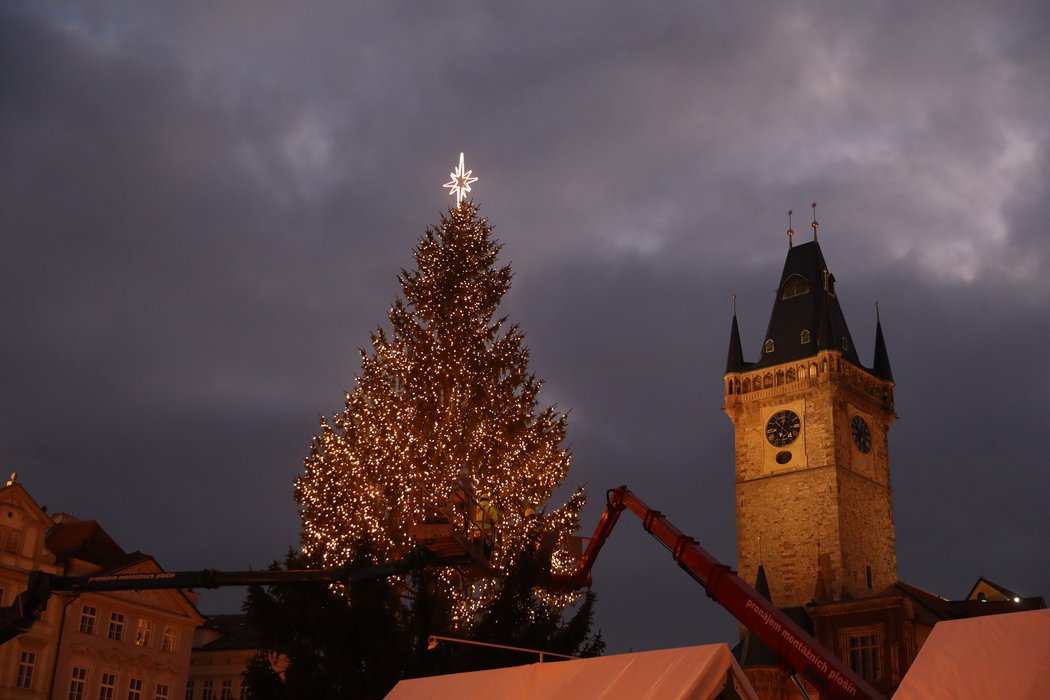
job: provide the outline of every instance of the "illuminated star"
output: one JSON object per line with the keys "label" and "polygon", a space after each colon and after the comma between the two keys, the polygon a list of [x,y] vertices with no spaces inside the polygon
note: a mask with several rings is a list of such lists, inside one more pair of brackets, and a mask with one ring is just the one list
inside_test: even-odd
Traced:
{"label": "illuminated star", "polygon": [[451,181],[442,186],[451,189],[449,194],[456,197],[457,203],[457,207],[461,204],[467,193],[471,191],[470,185],[479,179],[476,177],[471,177],[472,170],[464,170],[464,154],[460,153],[459,162],[457,169],[450,173]]}

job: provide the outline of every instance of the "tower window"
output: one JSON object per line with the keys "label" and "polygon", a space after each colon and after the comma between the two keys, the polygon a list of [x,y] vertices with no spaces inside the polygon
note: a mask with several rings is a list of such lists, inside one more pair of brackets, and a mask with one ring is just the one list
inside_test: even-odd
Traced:
{"label": "tower window", "polygon": [[857,630],[848,634],[847,639],[849,663],[852,669],[865,680],[874,681],[881,678],[881,657],[878,631],[870,628],[866,630]]}
{"label": "tower window", "polygon": [[764,346],[764,352],[768,354],[773,352],[775,347],[774,339],[766,339]]}
{"label": "tower window", "polygon": [[801,331],[800,336],[800,344],[809,344],[811,341],[811,332],[807,329]]}
{"label": "tower window", "polygon": [[808,293],[810,290],[810,284],[805,278],[797,274],[792,274],[783,285],[781,299],[788,299]]}

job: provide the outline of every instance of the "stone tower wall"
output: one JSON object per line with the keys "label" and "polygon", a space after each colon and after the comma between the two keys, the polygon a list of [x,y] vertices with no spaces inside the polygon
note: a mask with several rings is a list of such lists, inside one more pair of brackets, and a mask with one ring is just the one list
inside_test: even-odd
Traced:
{"label": "stone tower wall", "polygon": [[[754,581],[759,563],[765,567],[773,600],[779,606],[803,605],[811,601],[869,596],[896,580],[895,543],[885,434],[893,418],[892,385],[842,360],[837,352],[824,352],[809,360],[726,377],[726,411],[735,425],[738,570],[745,580]],[[779,448],[771,446],[765,436],[765,424],[772,413],[787,408],[799,414],[803,426],[795,443]],[[849,421],[859,413],[872,428],[872,450],[862,455],[853,445]],[[872,587],[868,586],[868,565],[871,569]]]}

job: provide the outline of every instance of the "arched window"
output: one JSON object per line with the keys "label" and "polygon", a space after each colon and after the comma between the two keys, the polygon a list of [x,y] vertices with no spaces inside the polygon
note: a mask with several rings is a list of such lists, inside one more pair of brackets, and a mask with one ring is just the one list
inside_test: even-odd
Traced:
{"label": "arched window", "polygon": [[768,354],[773,352],[775,347],[775,343],[774,343],[773,339],[766,339],[764,346],[764,352]]}
{"label": "arched window", "polygon": [[809,344],[811,341],[811,332],[807,329],[801,331],[800,336],[800,344]]}
{"label": "arched window", "polygon": [[787,299],[805,294],[810,291],[810,284],[803,276],[796,274],[792,274],[785,282],[782,288],[781,299]]}
{"label": "arched window", "polygon": [[785,378],[786,382],[790,383],[796,381],[795,370],[794,368],[790,368],[786,371]]}
{"label": "arched window", "polygon": [[773,376],[771,373],[767,373],[764,377],[764,388],[773,388]]}
{"label": "arched window", "polygon": [[781,371],[777,371],[775,375],[775,385],[778,386],[782,385],[784,382],[784,373]]}
{"label": "arched window", "polygon": [[733,393],[733,381],[728,379],[726,387],[726,391],[727,395],[732,395]]}
{"label": "arched window", "polygon": [[742,386],[742,393],[750,393],[750,379],[744,378]]}
{"label": "arched window", "polygon": [[818,374],[818,366],[814,361],[810,366],[810,378],[816,378]]}

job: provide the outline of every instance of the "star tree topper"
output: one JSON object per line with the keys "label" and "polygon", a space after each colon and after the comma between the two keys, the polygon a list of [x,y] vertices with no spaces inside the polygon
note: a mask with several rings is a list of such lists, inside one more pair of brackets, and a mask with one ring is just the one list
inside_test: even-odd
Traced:
{"label": "star tree topper", "polygon": [[442,186],[450,189],[450,196],[455,196],[457,201],[457,207],[461,204],[467,193],[471,191],[470,185],[479,179],[476,177],[471,177],[472,170],[465,170],[464,159],[464,154],[460,153],[459,162],[457,168],[450,173],[451,181]]}

